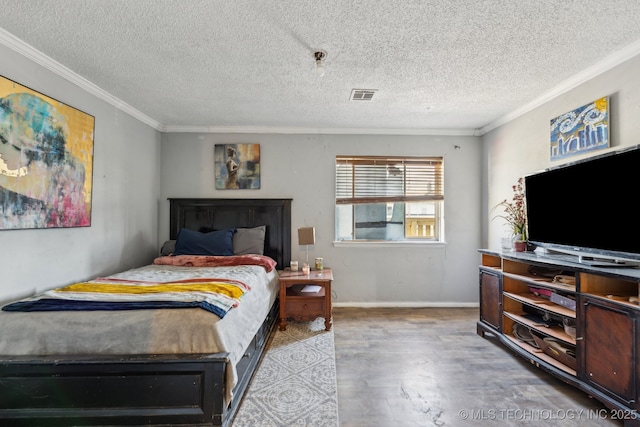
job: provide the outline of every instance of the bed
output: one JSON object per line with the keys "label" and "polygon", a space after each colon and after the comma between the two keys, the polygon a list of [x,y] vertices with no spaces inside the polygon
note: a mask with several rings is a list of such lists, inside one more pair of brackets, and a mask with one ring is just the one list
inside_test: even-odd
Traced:
{"label": "bed", "polygon": [[[264,257],[247,255],[246,259],[261,259],[245,267],[233,265],[209,268],[168,265],[161,262],[164,258],[170,264],[182,257],[159,257],[160,265],[146,266],[109,276],[99,284],[112,285],[114,281],[143,281],[161,274],[173,281],[180,280],[176,272],[191,268],[198,270],[200,277],[214,277],[215,273],[229,270],[247,271],[247,275],[266,276],[268,285],[259,293],[257,284],[252,284],[236,306],[221,314],[202,309],[202,305],[178,309],[159,307],[131,310],[93,311],[94,318],[110,319],[115,325],[117,317],[137,315],[129,320],[131,329],[126,329],[127,338],[140,335],[135,329],[143,323],[150,332],[160,322],[164,334],[169,330],[173,337],[163,339],[154,334],[153,344],[142,348],[155,350],[151,352],[125,346],[91,345],[92,351],[64,351],[65,339],[51,339],[59,348],[47,355],[13,354],[0,355],[0,424],[4,426],[141,425],[230,426],[276,322],[278,310],[277,289],[277,271],[268,272],[261,264],[263,258],[271,259],[279,270],[288,265],[291,257],[291,199],[185,199],[170,199],[170,239],[174,241],[183,228],[195,233],[234,229],[252,230],[264,226]],[[214,346],[205,344],[209,318],[217,327],[230,329]],[[0,329],[4,317],[13,314],[67,316],[82,315],[88,312],[65,312],[14,313],[2,311],[0,315]],[[69,326],[69,334],[77,338],[86,333]],[[229,344],[231,334],[245,337]],[[101,330],[93,335],[109,337],[109,332]],[[198,323],[193,323],[188,313],[194,313]],[[191,331],[193,336],[180,337],[186,330]],[[245,258],[233,255],[225,260]],[[210,351],[220,346],[225,351]],[[237,281],[244,284],[249,278]],[[104,340],[110,343],[117,339]]]}

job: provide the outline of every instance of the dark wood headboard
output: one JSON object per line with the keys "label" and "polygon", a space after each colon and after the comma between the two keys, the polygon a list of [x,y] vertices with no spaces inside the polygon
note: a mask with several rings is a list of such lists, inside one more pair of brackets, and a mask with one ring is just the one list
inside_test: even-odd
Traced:
{"label": "dark wood headboard", "polygon": [[266,225],[265,245],[264,254],[276,260],[278,269],[283,269],[289,265],[291,258],[291,199],[212,199],[190,198],[169,198],[170,204],[170,239],[175,239],[180,229],[185,228],[198,231],[207,231],[234,228],[249,228]]}

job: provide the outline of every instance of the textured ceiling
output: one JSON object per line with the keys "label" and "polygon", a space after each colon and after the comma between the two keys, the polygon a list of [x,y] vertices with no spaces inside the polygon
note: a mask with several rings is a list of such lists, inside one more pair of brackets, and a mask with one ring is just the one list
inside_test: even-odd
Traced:
{"label": "textured ceiling", "polygon": [[[577,76],[640,53],[640,3],[636,0],[525,1],[507,0],[314,0],[171,0],[0,0],[0,41],[17,50],[30,49],[47,64],[61,64],[67,78],[89,82],[111,97],[112,101],[161,130],[287,130],[413,132],[436,130],[483,132],[572,83]],[[315,73],[314,50],[326,50],[326,74],[321,78]],[[349,101],[351,89],[376,89],[372,101]],[[19,75],[13,78],[37,89],[38,82],[22,82]]]}

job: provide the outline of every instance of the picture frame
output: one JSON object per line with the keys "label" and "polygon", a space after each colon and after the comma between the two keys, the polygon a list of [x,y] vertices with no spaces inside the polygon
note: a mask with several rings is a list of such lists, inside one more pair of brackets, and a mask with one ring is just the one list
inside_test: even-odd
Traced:
{"label": "picture frame", "polygon": [[260,189],[261,181],[260,158],[260,145],[248,143],[233,143],[231,144],[215,144],[214,150],[215,186],[216,190],[253,189]]}
{"label": "picture frame", "polygon": [[552,161],[609,147],[609,97],[603,97],[559,116],[550,121],[550,157]]}
{"label": "picture frame", "polygon": [[87,227],[91,226],[93,159],[95,117],[5,77],[0,76],[0,230],[19,229]]}

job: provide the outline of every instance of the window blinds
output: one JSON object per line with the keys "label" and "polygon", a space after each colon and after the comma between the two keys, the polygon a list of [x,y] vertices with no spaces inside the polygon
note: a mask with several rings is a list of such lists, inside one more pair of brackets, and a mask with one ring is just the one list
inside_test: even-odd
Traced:
{"label": "window blinds", "polygon": [[388,157],[366,156],[336,156],[336,204],[382,203],[387,202],[415,202],[437,200],[444,200],[443,173],[443,159],[439,157]]}

